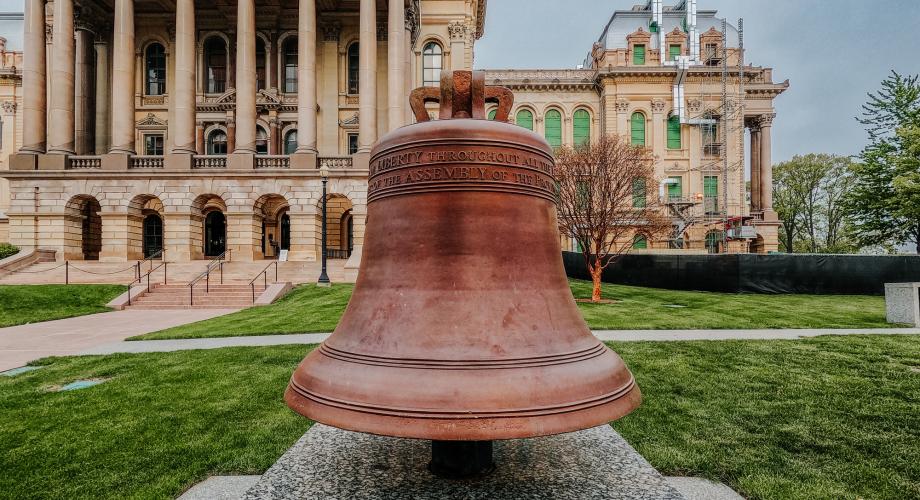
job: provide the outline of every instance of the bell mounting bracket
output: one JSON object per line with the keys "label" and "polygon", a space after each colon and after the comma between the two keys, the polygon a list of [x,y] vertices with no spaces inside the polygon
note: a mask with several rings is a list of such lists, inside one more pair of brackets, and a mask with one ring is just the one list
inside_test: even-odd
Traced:
{"label": "bell mounting bracket", "polygon": [[456,70],[458,71],[441,71],[440,87],[420,87],[413,90],[410,95],[410,106],[418,123],[431,120],[425,105],[428,101],[440,103],[438,120],[470,118],[477,119],[485,119],[485,102],[493,102],[498,104],[494,121],[507,122],[513,101],[513,93],[506,87],[485,85],[485,71]]}

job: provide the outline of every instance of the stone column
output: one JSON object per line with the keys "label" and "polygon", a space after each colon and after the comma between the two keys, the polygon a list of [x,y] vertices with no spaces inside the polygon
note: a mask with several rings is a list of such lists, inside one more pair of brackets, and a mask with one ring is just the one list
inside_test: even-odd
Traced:
{"label": "stone column", "polygon": [[176,0],[175,68],[175,90],[173,100],[175,108],[175,117],[171,132],[174,139],[173,153],[192,154],[197,153],[196,140],[196,94],[195,90],[196,78],[196,44],[195,21],[195,5],[194,0]]}
{"label": "stone column", "polygon": [[[297,153],[303,153],[316,155],[317,149],[317,119],[316,48],[317,28],[316,19],[315,0],[299,0],[298,48],[298,108]],[[363,10],[364,4],[362,1],[362,24],[364,14]],[[362,31],[362,44],[364,40]]]}
{"label": "stone column", "polygon": [[[660,159],[664,159],[667,143],[667,124],[664,112],[667,103],[663,99],[657,98],[652,100],[651,107],[652,109],[651,126],[647,127],[651,133],[649,138],[651,142],[646,146],[650,145],[656,157]],[[684,179],[684,184],[688,183],[688,179]]]}
{"label": "stone column", "polygon": [[388,53],[387,65],[388,73],[388,130],[392,131],[404,124],[404,108],[406,100],[405,91],[405,74],[404,60],[407,56],[404,39],[405,33],[405,10],[403,1],[391,0],[388,3],[388,37],[387,41]]}
{"label": "stone column", "polygon": [[100,36],[95,42],[96,59],[95,98],[95,154],[100,155],[107,153],[109,149],[110,127],[110,114],[109,101],[111,88],[109,78],[109,52],[107,42]]}
{"label": "stone column", "polygon": [[234,153],[251,154],[256,154],[256,121],[257,117],[256,108],[256,50],[255,13],[254,0],[239,0],[237,16],[236,85],[236,107],[235,146]]}
{"label": "stone column", "polygon": [[339,154],[339,129],[337,117],[339,74],[338,68],[339,64],[338,45],[341,27],[337,21],[327,21],[320,26],[323,32],[322,55],[322,64],[324,69],[319,76],[323,80],[319,97],[320,109],[326,110],[323,119],[317,125],[321,128],[319,133],[318,148],[318,153],[333,154]]}
{"label": "stone column", "polygon": [[74,82],[74,31],[73,0],[58,0],[54,2],[53,21],[53,43],[52,80],[54,88],[51,94],[51,108],[49,118],[49,145],[48,152],[55,154],[74,154],[74,99],[75,93]]}
{"label": "stone column", "polygon": [[197,154],[201,155],[205,155],[205,147],[204,126],[204,122],[198,121],[195,126],[196,142],[196,148]]}
{"label": "stone column", "polygon": [[377,124],[376,85],[377,36],[376,13],[376,0],[360,0],[359,45],[360,52],[359,57],[359,140],[358,153],[369,155],[371,148],[376,141]]}
{"label": "stone column", "polygon": [[134,11],[134,0],[115,0],[113,51],[112,116],[112,144],[111,153],[116,154],[131,155],[135,154],[135,46]]}
{"label": "stone column", "polygon": [[277,155],[282,153],[279,150],[279,142],[281,131],[279,127],[279,123],[277,117],[277,112],[273,111],[269,120],[269,155]]}
{"label": "stone column", "polygon": [[764,219],[768,219],[768,214],[774,218],[772,202],[773,198],[771,146],[771,137],[772,121],[776,114],[765,114],[760,117],[760,176],[761,194],[760,192],[761,206],[764,213]]}
{"label": "stone column", "polygon": [[453,21],[448,24],[448,30],[450,38],[450,50],[451,54],[450,61],[450,70],[463,70],[465,65],[465,47],[467,32],[467,26],[461,21]]}
{"label": "stone column", "polygon": [[761,196],[760,153],[760,129],[759,124],[753,123],[750,128],[751,140],[750,162],[751,168],[751,212],[759,212],[761,209]]}
{"label": "stone column", "polygon": [[93,34],[84,27],[76,30],[75,45],[75,84],[74,107],[75,139],[74,151],[78,155],[90,154],[95,145],[92,140],[92,120],[95,116],[92,106],[93,94],[93,63],[90,51],[94,49],[93,44]]}
{"label": "stone column", "polygon": [[24,45],[22,79],[23,99],[23,143],[20,152],[33,154],[44,153],[46,149],[46,79],[45,0],[25,0],[24,11]]}
{"label": "stone column", "polygon": [[404,100],[402,108],[402,124],[412,123],[412,113],[408,104],[410,91],[415,87],[414,72],[411,64],[415,60],[413,48],[412,31],[414,24],[414,4],[404,10],[404,23],[405,27],[403,37],[403,80],[402,99]]}
{"label": "stone column", "polygon": [[267,89],[271,89],[280,90],[277,81],[280,66],[279,63],[279,59],[281,54],[280,47],[277,47],[277,37],[276,33],[272,32],[269,35],[269,42],[267,47],[265,47],[266,55],[266,62],[265,66],[266,76],[265,75]]}

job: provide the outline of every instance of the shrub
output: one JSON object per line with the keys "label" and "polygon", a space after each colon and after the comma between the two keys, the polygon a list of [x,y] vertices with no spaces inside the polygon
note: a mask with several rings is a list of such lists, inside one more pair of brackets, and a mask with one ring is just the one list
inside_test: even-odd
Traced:
{"label": "shrub", "polygon": [[13,255],[19,252],[19,248],[13,245],[6,243],[0,243],[0,259],[2,259]]}

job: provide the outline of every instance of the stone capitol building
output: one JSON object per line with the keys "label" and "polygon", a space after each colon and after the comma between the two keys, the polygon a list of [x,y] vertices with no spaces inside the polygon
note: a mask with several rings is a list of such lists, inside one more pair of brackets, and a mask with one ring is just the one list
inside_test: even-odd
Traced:
{"label": "stone capitol building", "polygon": [[[162,251],[169,261],[207,259],[231,249],[234,260],[261,260],[287,250],[289,260],[315,261],[321,252],[322,174],[328,172],[327,221],[329,255],[357,266],[365,228],[369,150],[380,136],[413,120],[407,97],[413,87],[438,84],[440,70],[473,68],[475,43],[484,33],[487,0],[24,0],[21,52],[0,57],[0,101],[4,101],[0,199],[0,238],[24,249],[53,249],[58,260],[135,261]],[[582,144],[602,134],[618,134],[655,151],[661,186],[644,186],[649,195],[662,195],[674,223],[674,233],[658,242],[636,237],[633,247],[647,251],[698,252],[775,252],[779,223],[772,209],[771,136],[774,100],[789,84],[772,82],[772,70],[743,62],[742,30],[685,0],[671,6],[652,1],[614,12],[576,69],[486,70],[487,84],[508,86],[516,94],[510,120],[545,137],[552,146]]]}

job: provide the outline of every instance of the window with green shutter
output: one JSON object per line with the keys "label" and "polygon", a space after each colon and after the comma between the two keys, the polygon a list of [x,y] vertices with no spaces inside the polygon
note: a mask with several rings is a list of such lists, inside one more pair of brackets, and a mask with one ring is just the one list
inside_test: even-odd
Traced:
{"label": "window with green shutter", "polygon": [[645,65],[646,57],[646,48],[644,44],[638,44],[633,46],[633,65]]}
{"label": "window with green shutter", "polygon": [[647,249],[647,238],[642,235],[635,235],[633,242],[632,249]]}
{"label": "window with green shutter", "polygon": [[573,118],[573,135],[575,147],[587,144],[590,138],[590,114],[584,109],[579,109],[575,111]]}
{"label": "window with green shutter", "polygon": [[518,111],[516,115],[516,124],[529,130],[533,131],[533,116],[532,112],[526,109],[523,109]]}
{"label": "window with green shutter", "polygon": [[558,110],[550,109],[545,113],[545,138],[552,148],[559,148],[562,144],[562,121],[561,114]]}
{"label": "window with green shutter", "polygon": [[635,208],[645,208],[647,203],[646,198],[646,180],[642,178],[633,179],[632,192],[632,206]]}
{"label": "window with green shutter", "polygon": [[489,112],[487,115],[488,120],[495,120],[495,118],[497,111],[498,110],[494,109],[490,111]]}
{"label": "window with green shutter", "polygon": [[668,198],[671,199],[681,198],[683,194],[682,187],[682,177],[678,176],[668,177]]}
{"label": "window with green shutter", "polygon": [[667,125],[667,145],[668,149],[681,149],[682,146],[681,141],[681,128],[680,117],[676,115],[672,115],[668,118]]}
{"label": "window with green shutter", "polygon": [[645,134],[646,122],[645,115],[640,112],[636,112],[632,114],[630,127],[631,131],[631,144],[638,146],[645,146],[646,142],[646,132]]}
{"label": "window with green shutter", "polygon": [[669,46],[669,60],[675,61],[681,54],[681,45],[677,44],[673,44]]}
{"label": "window with green shutter", "polygon": [[718,176],[704,176],[704,183],[703,187],[704,193],[704,207],[707,214],[717,213],[719,209],[718,202],[719,191],[718,184]]}

